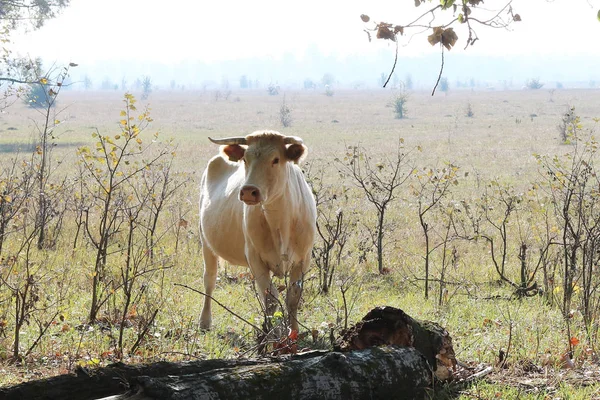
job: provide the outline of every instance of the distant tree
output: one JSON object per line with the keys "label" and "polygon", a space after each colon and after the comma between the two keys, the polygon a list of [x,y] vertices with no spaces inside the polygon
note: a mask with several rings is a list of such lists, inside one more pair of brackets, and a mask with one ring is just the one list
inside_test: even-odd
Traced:
{"label": "distant tree", "polygon": [[246,75],[242,75],[240,78],[240,82],[239,82],[241,90],[242,89],[248,89],[249,87],[249,81],[247,76]]}
{"label": "distant tree", "polygon": [[127,89],[127,82],[124,76],[123,78],[122,76],[121,83],[120,87],[121,91],[126,91]]}
{"label": "distant tree", "polygon": [[409,74],[407,74],[405,78],[405,80],[404,85],[406,90],[412,90],[413,88],[413,83],[412,76]]}
{"label": "distant tree", "polygon": [[87,75],[85,75],[83,83],[84,87],[85,90],[89,90],[92,89],[93,85],[91,78]]}
{"label": "distant tree", "polygon": [[[69,4],[69,0],[0,0],[0,41],[2,45],[0,49],[0,89],[3,93],[3,102],[0,106],[0,110],[10,105],[15,100],[7,101],[14,95],[26,94],[31,92],[30,84],[37,84],[43,79],[53,76],[49,71],[42,74],[36,59],[15,56],[10,49],[10,33],[17,29],[37,29],[43,26],[46,21],[53,18],[64,8]],[[46,82],[52,84],[55,82]]]}
{"label": "distant tree", "polygon": [[227,90],[229,89],[230,85],[228,78],[225,76],[223,76],[221,82],[221,88]]}
{"label": "distant tree", "polygon": [[439,83],[439,87],[440,91],[441,91],[447,94],[447,93],[449,90],[449,83],[447,78],[444,77],[440,79]]}
{"label": "distant tree", "polygon": [[142,86],[143,90],[142,93],[142,99],[145,100],[147,99],[152,91],[152,82],[150,77],[148,76],[144,76],[142,82]]}
{"label": "distant tree", "polygon": [[329,73],[325,73],[322,78],[321,81],[321,82],[324,86],[327,85],[333,85],[335,82],[335,78],[333,74]]}
{"label": "distant tree", "polygon": [[113,89],[113,84],[109,78],[107,77],[102,81],[101,86],[101,90],[109,90]]}
{"label": "distant tree", "polygon": [[541,83],[539,78],[531,78],[533,79],[529,79],[526,83],[526,87],[530,89],[535,90],[542,88],[544,85],[544,83]]}
{"label": "distant tree", "polygon": [[315,83],[312,79],[306,78],[303,83],[304,90],[305,89],[314,89],[316,88],[316,84]]}
{"label": "distant tree", "polygon": [[175,80],[171,80],[170,82],[170,86],[171,90],[175,90],[177,85],[176,86],[176,82]]}
{"label": "distant tree", "polygon": [[379,84],[382,88],[384,86],[387,80],[387,76],[383,71],[380,75],[379,80]]}

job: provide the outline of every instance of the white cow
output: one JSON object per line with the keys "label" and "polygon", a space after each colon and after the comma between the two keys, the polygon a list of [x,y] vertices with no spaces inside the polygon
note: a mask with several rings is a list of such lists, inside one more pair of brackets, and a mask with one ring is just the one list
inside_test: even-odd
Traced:
{"label": "white cow", "polygon": [[[302,290],[304,273],[308,270],[316,229],[316,204],[310,188],[297,164],[308,152],[301,138],[285,136],[273,131],[258,131],[244,137],[235,137],[217,140],[209,138],[213,143],[221,145],[221,153],[210,160],[202,178],[200,201],[200,226],[204,263],[204,282],[206,294],[212,295],[216,282],[218,256],[231,264],[250,267],[256,281],[263,304],[269,315],[273,314],[277,305],[277,291],[271,281],[271,273],[279,278],[289,273],[286,303],[291,329],[298,330],[297,310]],[[211,298],[205,297],[200,323],[202,328],[207,329],[211,326]]]}

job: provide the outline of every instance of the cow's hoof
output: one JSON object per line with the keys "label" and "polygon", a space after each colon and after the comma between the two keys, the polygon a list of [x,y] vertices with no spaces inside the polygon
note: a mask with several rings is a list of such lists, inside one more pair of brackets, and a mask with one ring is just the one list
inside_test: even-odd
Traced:
{"label": "cow's hoof", "polygon": [[207,331],[211,329],[211,322],[210,320],[208,321],[200,321],[200,329],[203,331]]}

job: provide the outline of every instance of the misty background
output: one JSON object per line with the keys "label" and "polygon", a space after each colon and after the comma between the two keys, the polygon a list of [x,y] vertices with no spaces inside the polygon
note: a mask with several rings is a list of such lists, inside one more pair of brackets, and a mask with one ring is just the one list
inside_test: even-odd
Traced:
{"label": "misty background", "polygon": [[[251,88],[265,88],[270,84],[277,84],[284,88],[296,89],[303,88],[306,79],[322,86],[324,76],[328,74],[333,77],[333,84],[338,88],[372,88],[381,87],[381,73],[387,78],[394,64],[395,48],[382,49],[373,55],[365,56],[356,55],[340,56],[323,54],[314,46],[299,57],[289,53],[279,57],[256,57],[210,62],[195,60],[186,60],[175,63],[162,63],[154,61],[141,62],[129,59],[99,61],[81,65],[73,72],[74,88],[84,89],[84,80],[88,77],[94,89],[122,89],[123,79],[127,88],[132,88],[136,80],[147,76],[151,78],[155,89],[192,89],[239,88],[242,76],[246,77]],[[480,56],[463,53],[446,52],[443,76],[447,78],[451,89],[481,87],[499,89],[521,89],[529,79],[539,79],[547,89],[566,87],[587,88],[600,86],[600,55],[533,55]],[[434,85],[438,75],[441,61],[440,54],[429,54],[416,57],[404,57],[399,54],[394,77],[390,82],[392,86],[411,77],[414,89],[429,89]]]}

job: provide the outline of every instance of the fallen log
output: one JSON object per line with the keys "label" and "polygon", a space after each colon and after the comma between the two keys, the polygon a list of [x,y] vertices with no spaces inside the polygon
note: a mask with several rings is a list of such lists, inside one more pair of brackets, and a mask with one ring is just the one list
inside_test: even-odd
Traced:
{"label": "fallen log", "polygon": [[439,377],[442,367],[451,370],[454,354],[448,333],[436,324],[414,320],[399,309],[385,307],[374,309],[357,324],[342,334],[333,351],[314,351],[265,359],[245,360],[210,360],[174,363],[163,362],[146,365],[134,365],[116,364],[92,370],[79,369],[76,374],[59,376],[0,389],[0,398],[5,399],[113,399],[269,399],[286,397],[296,399],[348,399],[379,398],[402,399],[423,398],[433,383],[433,370]]}

